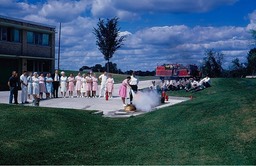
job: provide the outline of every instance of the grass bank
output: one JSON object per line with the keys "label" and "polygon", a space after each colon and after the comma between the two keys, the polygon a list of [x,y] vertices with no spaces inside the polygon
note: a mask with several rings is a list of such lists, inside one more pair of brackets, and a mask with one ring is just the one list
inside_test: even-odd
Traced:
{"label": "grass bank", "polygon": [[[89,112],[76,110],[27,107],[0,104],[0,164],[111,164],[220,164],[256,164],[256,95],[256,80],[242,79],[214,79],[211,88],[193,94],[193,99],[187,102],[166,108],[137,117],[125,119],[113,119],[103,118],[98,115],[93,115]],[[174,95],[183,95],[182,92],[170,92]],[[184,94],[190,96],[191,93]]]}

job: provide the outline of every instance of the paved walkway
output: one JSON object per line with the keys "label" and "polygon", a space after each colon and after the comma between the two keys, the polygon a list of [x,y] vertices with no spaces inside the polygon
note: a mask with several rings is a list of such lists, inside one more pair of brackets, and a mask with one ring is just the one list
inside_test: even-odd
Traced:
{"label": "paved walkway", "polygon": [[[123,109],[123,105],[119,96],[118,95],[118,90],[120,86],[120,84],[115,84],[114,87],[113,97],[106,101],[105,98],[75,98],[77,97],[71,98],[57,98],[45,100],[41,100],[40,103],[40,107],[62,108],[80,109],[85,110],[95,110],[100,112],[104,114],[104,116],[111,117],[113,116],[120,117],[119,115],[115,114],[115,112]],[[167,106],[179,103],[187,100],[187,98],[183,98],[171,97],[169,101],[165,104],[158,107],[156,109],[166,106]],[[4,92],[0,92],[0,103],[8,103],[9,93],[8,91],[2,91]],[[138,86],[141,89],[149,87],[151,85],[151,81],[140,81]],[[145,112],[139,112],[141,113],[136,112],[138,113],[133,113],[123,116],[121,117],[134,116]],[[18,102],[19,101],[20,103],[20,96],[21,92],[19,92]],[[129,103],[129,99],[127,99],[127,103]],[[29,102],[33,102],[30,99]],[[33,105],[31,104],[26,104],[29,105]]]}

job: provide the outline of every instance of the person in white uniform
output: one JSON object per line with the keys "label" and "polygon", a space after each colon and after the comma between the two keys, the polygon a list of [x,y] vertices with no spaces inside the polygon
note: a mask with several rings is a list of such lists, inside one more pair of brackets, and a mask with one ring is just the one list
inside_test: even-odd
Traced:
{"label": "person in white uniform", "polygon": [[99,96],[100,97],[104,96],[105,98],[105,93],[107,78],[107,72],[105,72],[99,76],[99,80],[101,81],[101,85],[100,89]]}
{"label": "person in white uniform", "polygon": [[20,76],[21,90],[22,90],[21,95],[21,103],[24,104],[28,104],[29,102],[27,100],[28,89],[27,88],[28,84],[27,77],[27,71],[24,71],[22,75]]}
{"label": "person in white uniform", "polygon": [[61,94],[64,99],[66,96],[68,81],[67,75],[66,77],[64,70],[63,72],[62,70],[61,75],[62,75],[60,79],[60,83],[61,81],[60,86]]}
{"label": "person in white uniform", "polygon": [[37,72],[34,72],[34,77],[33,75],[32,80],[33,84],[32,82],[33,90],[33,94],[34,100],[37,100],[39,97],[39,80],[38,76],[39,76]]}

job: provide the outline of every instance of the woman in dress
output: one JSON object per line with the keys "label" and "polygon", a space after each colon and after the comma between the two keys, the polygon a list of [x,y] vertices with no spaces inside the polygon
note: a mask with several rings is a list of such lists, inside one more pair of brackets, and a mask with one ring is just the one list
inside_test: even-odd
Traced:
{"label": "woman in dress", "polygon": [[81,89],[82,97],[85,97],[86,89],[86,74],[83,74],[81,80]]}
{"label": "woman in dress", "polygon": [[46,80],[46,98],[48,99],[52,97],[53,95],[53,78],[52,78],[50,73],[47,73],[45,80]]}
{"label": "woman in dress", "polygon": [[32,72],[29,72],[27,79],[28,85],[27,87],[28,91],[28,99],[32,100],[31,99],[31,95],[33,95],[33,89],[32,82],[33,84],[32,77],[33,77]]}
{"label": "woman in dress", "polygon": [[36,72],[34,72],[32,79],[33,93],[32,92],[34,100],[37,100],[39,97],[39,91],[40,93],[39,88],[39,82],[38,73]]}
{"label": "woman in dress", "polygon": [[93,73],[92,76],[92,97],[96,98],[94,97],[96,97],[96,93],[98,89],[98,79],[95,73]]}
{"label": "woman in dress", "polygon": [[106,82],[106,90],[108,93],[108,95],[111,99],[112,98],[112,94],[114,86],[114,79],[112,78],[112,74],[110,74],[109,73],[108,78]]}
{"label": "woman in dress", "polygon": [[64,99],[66,96],[68,81],[67,76],[66,76],[64,71],[62,71],[61,74],[60,83],[61,81],[60,86],[61,94]]}
{"label": "woman in dress", "polygon": [[69,97],[72,98],[73,98],[74,88],[75,83],[75,79],[73,74],[72,72],[68,78],[68,85]]}
{"label": "woman in dress", "polygon": [[46,93],[45,80],[44,74],[42,72],[39,77],[39,84],[40,98],[41,100],[43,98],[43,94]]}
{"label": "woman in dress", "polygon": [[87,72],[86,81],[86,87],[87,97],[89,98],[91,96],[92,86],[92,79],[89,72],[88,74]]}
{"label": "woman in dress", "polygon": [[125,101],[126,96],[127,98],[127,87],[129,86],[129,82],[131,78],[129,75],[125,80],[124,79],[119,89],[119,96],[121,97],[123,104],[123,106],[126,106]]}
{"label": "woman in dress", "polygon": [[76,86],[75,89],[77,92],[77,97],[81,97],[81,88],[82,84],[81,79],[82,79],[81,75],[80,71],[76,77],[75,78],[76,83],[75,81]]}

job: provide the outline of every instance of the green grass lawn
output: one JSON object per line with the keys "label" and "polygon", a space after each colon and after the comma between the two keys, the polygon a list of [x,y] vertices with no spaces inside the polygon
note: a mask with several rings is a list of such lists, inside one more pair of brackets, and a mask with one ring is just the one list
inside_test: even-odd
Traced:
{"label": "green grass lawn", "polygon": [[[0,165],[11,164],[115,164],[119,165],[124,164],[202,164],[232,164],[242,165],[246,164],[255,165],[256,163],[256,80],[244,79],[213,79],[212,83],[213,87],[207,89],[193,94],[193,99],[189,101],[140,116],[126,119],[115,119],[103,118],[99,115],[92,115],[91,112],[67,109],[59,109],[27,107],[0,104]],[[185,95],[189,96],[193,93],[173,92],[169,92],[175,95]]]}

